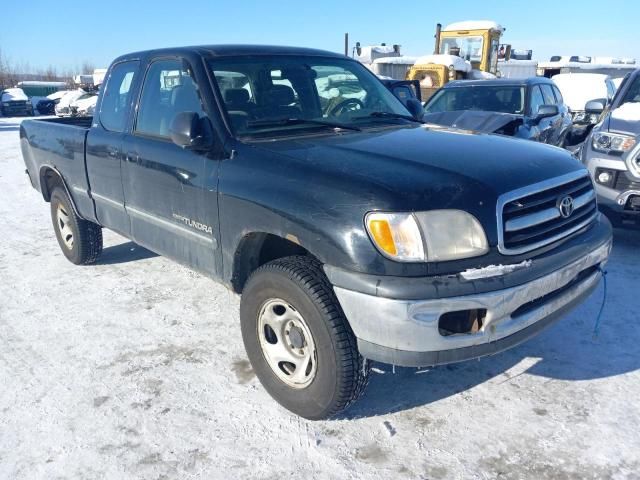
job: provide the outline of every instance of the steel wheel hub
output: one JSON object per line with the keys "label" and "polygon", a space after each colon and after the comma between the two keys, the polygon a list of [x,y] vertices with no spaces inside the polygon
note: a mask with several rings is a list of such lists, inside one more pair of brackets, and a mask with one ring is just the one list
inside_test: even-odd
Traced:
{"label": "steel wheel hub", "polygon": [[73,250],[74,239],[73,232],[71,228],[69,216],[65,209],[63,205],[59,204],[56,211],[56,220],[59,232],[62,239],[63,243],[69,250]]}
{"label": "steel wheel hub", "polygon": [[258,321],[258,339],[265,359],[272,370],[279,379],[289,386],[295,388],[304,388],[312,382],[317,372],[317,358],[315,346],[311,333],[306,323],[300,314],[292,305],[281,299],[270,299],[264,303],[260,311]]}

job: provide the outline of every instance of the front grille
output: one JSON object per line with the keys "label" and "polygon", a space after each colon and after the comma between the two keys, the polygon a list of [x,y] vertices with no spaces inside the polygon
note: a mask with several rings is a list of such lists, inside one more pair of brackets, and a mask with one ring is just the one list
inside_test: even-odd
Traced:
{"label": "front grille", "polygon": [[[502,195],[499,199],[497,210],[499,237],[498,247],[500,252],[506,254],[518,254],[527,252],[558,241],[578,231],[593,221],[597,214],[597,204],[592,182],[587,172],[580,171]],[[561,200],[571,198],[573,208],[569,215],[566,207],[562,213]]]}

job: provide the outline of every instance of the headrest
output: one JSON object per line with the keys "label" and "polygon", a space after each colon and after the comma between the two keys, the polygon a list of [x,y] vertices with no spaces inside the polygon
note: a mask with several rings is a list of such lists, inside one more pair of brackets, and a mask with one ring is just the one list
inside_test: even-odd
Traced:
{"label": "headrest", "polygon": [[269,92],[269,103],[275,105],[282,106],[289,105],[295,101],[295,95],[294,90],[290,87],[286,85],[281,85],[273,85]]}
{"label": "headrest", "polygon": [[241,88],[232,88],[226,90],[224,94],[225,102],[233,104],[243,104],[249,102],[250,96],[248,90]]}
{"label": "headrest", "polygon": [[193,82],[190,77],[184,76],[181,84],[174,87],[171,93],[171,103],[175,111],[190,111],[199,112],[202,108]]}

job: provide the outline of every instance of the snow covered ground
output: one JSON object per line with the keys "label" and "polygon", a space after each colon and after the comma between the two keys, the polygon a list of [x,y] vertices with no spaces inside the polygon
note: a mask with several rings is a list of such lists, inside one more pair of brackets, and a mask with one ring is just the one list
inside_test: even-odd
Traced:
{"label": "snow covered ground", "polygon": [[210,280],[143,249],[114,234],[105,231],[105,251],[97,266],[75,267],[59,251],[50,223],[48,206],[27,182],[18,142],[19,119],[0,119],[0,479],[8,479],[325,478],[348,479],[424,478],[583,479],[640,478],[640,330],[637,283],[640,278],[640,232],[617,230],[608,279],[608,296],[599,339],[592,341],[592,330],[603,292],[600,287],[589,301],[558,324],[524,345],[494,357],[431,370],[395,369],[380,364],[363,399],[339,419],[321,422],[303,421],[278,406],[259,385],[244,354],[238,320],[238,297]]}

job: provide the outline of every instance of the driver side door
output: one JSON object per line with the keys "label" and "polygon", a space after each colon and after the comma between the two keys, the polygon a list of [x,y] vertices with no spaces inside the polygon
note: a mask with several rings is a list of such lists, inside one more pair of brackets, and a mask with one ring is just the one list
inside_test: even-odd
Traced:
{"label": "driver side door", "polygon": [[197,80],[191,70],[185,67],[184,58],[160,58],[149,64],[143,83],[132,133],[124,141],[124,156],[122,178],[126,208],[130,218],[132,238],[139,244],[210,275],[215,275],[219,263],[216,259],[218,242],[217,187],[218,161],[207,152],[198,152],[176,145],[170,138],[169,128],[175,115],[182,112],[195,112],[201,119],[207,116],[197,88]]}

